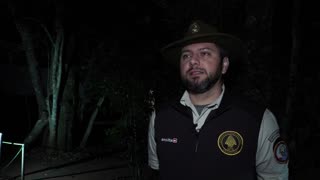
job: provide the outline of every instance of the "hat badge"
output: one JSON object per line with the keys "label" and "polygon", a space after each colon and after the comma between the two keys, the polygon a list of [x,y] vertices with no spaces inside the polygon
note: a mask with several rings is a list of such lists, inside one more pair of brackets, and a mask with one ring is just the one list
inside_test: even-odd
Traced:
{"label": "hat badge", "polygon": [[197,23],[193,23],[192,25],[191,23],[190,30],[192,34],[197,33],[200,31],[200,27]]}

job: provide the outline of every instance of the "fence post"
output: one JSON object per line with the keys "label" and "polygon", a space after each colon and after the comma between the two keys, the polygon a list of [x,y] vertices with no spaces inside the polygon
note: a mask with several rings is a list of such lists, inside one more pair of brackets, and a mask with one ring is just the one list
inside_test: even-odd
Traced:
{"label": "fence post", "polygon": [[2,140],[2,133],[0,131],[0,163],[1,161],[1,154],[2,150],[1,152]]}
{"label": "fence post", "polygon": [[[24,144],[18,143],[9,142],[3,141],[1,139],[1,144],[4,143],[2,144],[16,145],[21,146],[21,148],[17,154],[11,161],[9,164],[16,158],[19,152],[21,153],[21,180],[24,180],[24,150],[25,152]],[[1,145],[0,147],[1,149]]]}

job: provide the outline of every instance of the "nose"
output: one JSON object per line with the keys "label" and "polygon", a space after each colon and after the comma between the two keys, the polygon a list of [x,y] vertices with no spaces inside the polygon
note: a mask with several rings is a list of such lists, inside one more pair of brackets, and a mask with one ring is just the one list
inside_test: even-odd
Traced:
{"label": "nose", "polygon": [[192,57],[190,61],[190,65],[194,66],[195,65],[199,65],[200,61],[198,56],[196,55],[192,56]]}

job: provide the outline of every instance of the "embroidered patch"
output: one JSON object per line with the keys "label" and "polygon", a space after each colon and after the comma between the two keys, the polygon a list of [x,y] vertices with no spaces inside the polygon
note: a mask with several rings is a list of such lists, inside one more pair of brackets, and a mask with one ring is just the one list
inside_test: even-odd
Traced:
{"label": "embroidered patch", "polygon": [[288,148],[285,142],[286,141],[284,141],[279,137],[275,142],[273,147],[274,155],[276,159],[279,163],[287,163],[287,162],[289,158]]}
{"label": "embroidered patch", "polygon": [[197,23],[193,23],[189,28],[191,30],[189,30],[192,34],[197,33],[200,31],[200,27]]}
{"label": "embroidered patch", "polygon": [[243,145],[243,139],[241,135],[238,132],[234,131],[225,131],[219,135],[217,143],[219,148],[221,151],[223,153],[227,155],[232,156],[240,153],[242,149]]}
{"label": "embroidered patch", "polygon": [[161,141],[164,142],[174,143],[174,144],[178,143],[178,139],[176,138],[161,138]]}

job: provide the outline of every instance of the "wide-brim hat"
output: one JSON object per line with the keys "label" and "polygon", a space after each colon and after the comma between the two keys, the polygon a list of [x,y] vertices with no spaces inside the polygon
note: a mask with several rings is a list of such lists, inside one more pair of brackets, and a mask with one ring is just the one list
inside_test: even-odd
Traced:
{"label": "wide-brim hat", "polygon": [[167,45],[160,50],[165,59],[171,64],[178,65],[179,63],[181,50],[184,46],[195,43],[206,42],[212,42],[224,49],[227,53],[229,57],[231,63],[238,61],[247,59],[247,50],[245,45],[243,41],[236,37],[230,34],[219,32],[217,28],[208,24],[207,24],[200,20],[197,20],[192,22],[187,31],[182,39],[173,42]]}

